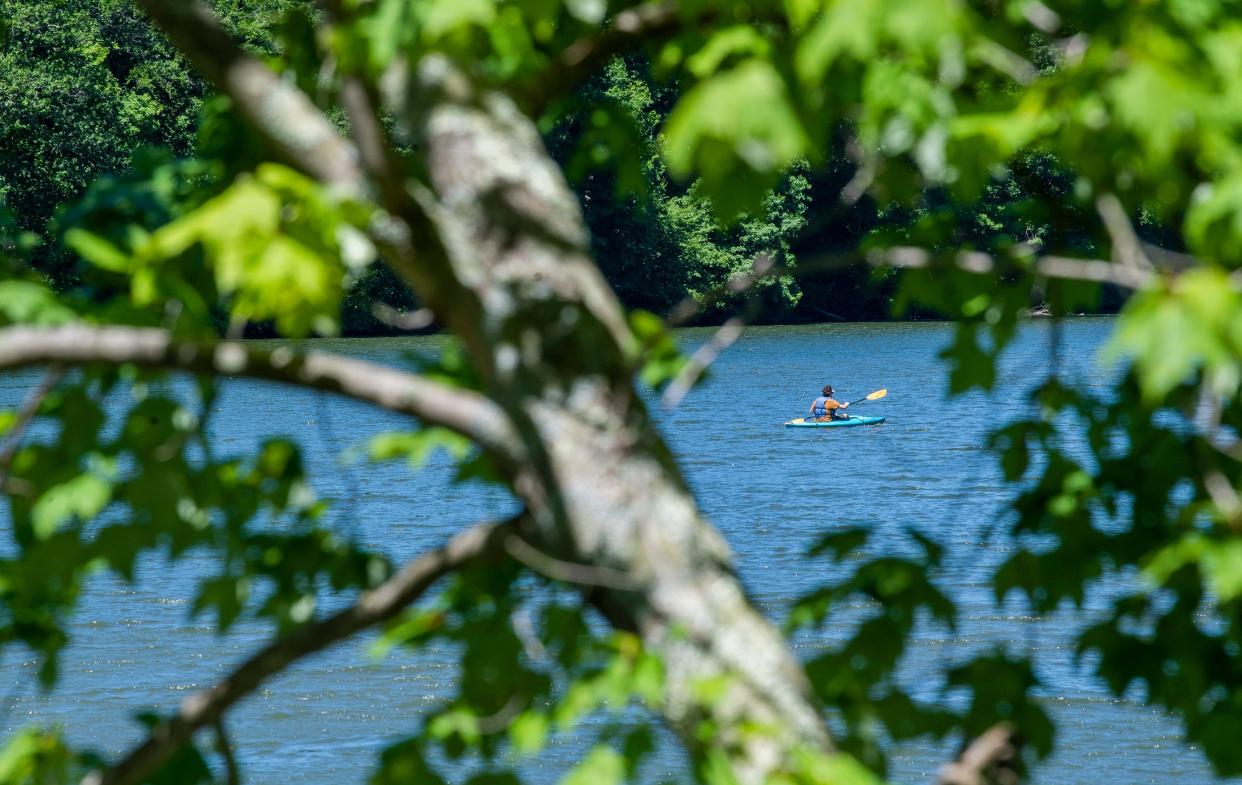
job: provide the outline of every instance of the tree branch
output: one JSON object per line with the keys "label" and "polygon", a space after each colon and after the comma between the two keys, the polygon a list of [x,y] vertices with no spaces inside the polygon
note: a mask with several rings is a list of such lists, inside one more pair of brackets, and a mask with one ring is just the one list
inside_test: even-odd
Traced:
{"label": "tree branch", "polygon": [[1020,743],[1013,729],[1005,724],[998,724],[971,741],[964,747],[956,760],[943,767],[938,778],[938,785],[1019,785],[1018,769]]}
{"label": "tree branch", "polygon": [[540,551],[517,534],[511,534],[504,539],[506,553],[525,566],[551,579],[586,587],[596,586],[625,591],[637,591],[641,586],[633,577],[621,571],[601,566],[573,563],[558,559]]}
{"label": "tree branch", "polygon": [[281,672],[298,660],[354,635],[362,630],[391,618],[417,599],[439,578],[485,557],[499,554],[501,542],[516,525],[516,518],[501,524],[483,524],[474,526],[453,537],[441,549],[422,554],[382,585],[361,595],[355,604],[321,621],[307,625],[273,642],[235,668],[223,681],[186,699],[175,716],[155,726],[146,740],[132,750],[122,761],[107,769],[94,771],[82,780],[82,785],[136,785],[157,769],[199,729],[216,723],[226,710],[259,687],[268,678]]}
{"label": "tree branch", "polygon": [[217,749],[225,765],[226,785],[240,785],[241,781],[240,772],[222,717],[217,717],[213,724],[217,740]]}
{"label": "tree branch", "polygon": [[1125,266],[1150,270],[1153,266],[1152,261],[1146,256],[1141,243],[1119,199],[1113,193],[1105,193],[1098,197],[1095,204],[1098,213],[1110,238],[1113,250],[1112,261]]}
{"label": "tree branch", "polygon": [[[1153,269],[1120,264],[1096,259],[1080,259],[1058,256],[1039,256],[1034,261],[1033,268],[1036,273],[1051,278],[1057,278],[1113,284],[1126,289],[1141,289],[1153,280],[1156,274]],[[923,268],[931,265],[936,257],[925,248],[905,246],[899,246],[871,252],[867,258],[870,263],[877,266],[889,266],[905,268]],[[961,251],[953,256],[953,263],[964,271],[980,274],[988,274],[996,269],[996,260],[991,254],[975,251]]]}
{"label": "tree branch", "polygon": [[21,444],[25,432],[37,414],[42,403],[64,376],[66,370],[58,365],[48,370],[36,388],[32,390],[23,403],[10,430],[9,437],[0,452],[0,489],[5,486],[9,468]]}
{"label": "tree branch", "polygon": [[227,32],[209,8],[197,0],[139,0],[144,10],[201,72],[222,92],[230,97],[241,115],[282,159],[323,183],[357,193],[362,191],[364,184],[354,147],[343,138],[310,99],[295,86],[281,78],[258,58],[245,51]]}
{"label": "tree branch", "polygon": [[234,341],[205,344],[179,343],[163,330],[145,328],[72,326],[52,328],[11,327],[0,330],[0,370],[49,363],[80,364],[98,363],[125,364],[214,375],[258,378],[329,391],[416,417],[426,423],[446,427],[471,438],[489,452],[512,463],[521,463],[523,453],[504,412],[482,395],[429,380],[382,365],[321,352],[295,353],[285,348],[268,350]]}
{"label": "tree branch", "polygon": [[[285,80],[234,41],[202,0],[139,0],[146,11],[197,68],[201,70],[220,92],[227,94],[264,143],[287,162],[323,184],[358,196],[371,190],[363,166],[370,167],[390,216],[377,216],[369,233],[383,253],[387,263],[428,302],[456,301],[468,313],[472,304],[457,296],[461,290],[447,276],[444,250],[437,231],[425,211],[410,198],[399,166],[383,165],[383,131],[377,119],[356,113],[350,118],[363,150],[341,136],[323,112],[293,84]],[[370,87],[350,75],[342,95],[347,108],[355,109]],[[472,341],[470,332],[461,332],[464,341]],[[415,251],[427,257],[419,265]],[[462,317],[455,329],[469,321]]]}
{"label": "tree branch", "polygon": [[725,321],[707,342],[700,346],[666,389],[662,399],[665,406],[669,408],[677,407],[711,364],[727,349],[740,338],[747,322],[743,318],[735,316]]}

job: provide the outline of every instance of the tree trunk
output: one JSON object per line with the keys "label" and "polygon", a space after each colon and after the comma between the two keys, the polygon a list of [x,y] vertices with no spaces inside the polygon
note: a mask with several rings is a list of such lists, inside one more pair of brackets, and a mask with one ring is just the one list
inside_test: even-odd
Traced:
{"label": "tree trunk", "polygon": [[[733,570],[728,546],[701,514],[675,462],[632,389],[636,346],[619,303],[590,258],[587,233],[576,200],[531,123],[504,95],[476,93],[445,59],[430,57],[388,99],[425,159],[433,194],[420,199],[436,227],[455,286],[440,286],[428,305],[464,339],[488,382],[488,391],[512,417],[531,457],[530,476],[515,478],[515,490],[529,506],[534,523],[528,537],[538,547],[559,558],[625,572],[637,590],[597,587],[587,590],[589,600],[619,627],[635,631],[666,662],[667,716],[693,752],[702,748],[694,732],[699,720],[710,720],[720,732],[715,742],[732,751],[735,771],[743,783],[758,783],[785,765],[794,747],[830,750],[831,743],[803,672],[776,629],[751,606]],[[696,683],[721,676],[731,677],[723,698],[709,706],[694,701]]]}

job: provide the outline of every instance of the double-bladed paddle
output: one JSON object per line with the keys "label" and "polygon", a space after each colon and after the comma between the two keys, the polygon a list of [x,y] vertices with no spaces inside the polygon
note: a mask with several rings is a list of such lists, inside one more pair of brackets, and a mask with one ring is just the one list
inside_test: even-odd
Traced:
{"label": "double-bladed paddle", "polygon": [[852,405],[867,401],[871,401],[881,399],[887,395],[887,389],[880,389],[868,395],[864,398],[849,403],[852,407]]}

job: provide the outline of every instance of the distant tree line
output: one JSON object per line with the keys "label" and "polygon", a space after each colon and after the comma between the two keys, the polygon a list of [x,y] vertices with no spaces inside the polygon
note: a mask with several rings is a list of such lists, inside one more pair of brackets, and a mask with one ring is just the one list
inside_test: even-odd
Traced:
{"label": "distant tree line", "polygon": [[[711,322],[740,311],[752,322],[877,321],[894,317],[898,271],[887,267],[878,272],[856,262],[868,236],[944,236],[946,220],[955,243],[986,249],[1022,241],[1050,242],[1078,251],[1091,251],[1085,227],[1092,218],[1066,198],[1074,179],[1048,158],[1031,158],[986,189],[983,200],[960,205],[942,194],[924,193],[910,209],[878,211],[866,189],[868,172],[851,159],[844,136],[838,133],[815,167],[796,163],[758,206],[745,214],[703,196],[698,182],[671,177],[661,149],[661,133],[679,89],[640,55],[615,61],[567,100],[545,112],[545,141],[572,178],[602,271],[626,305],[665,314],[687,299],[701,303],[693,319]],[[31,262],[61,290],[83,286],[81,262],[59,241],[64,225],[92,212],[102,221],[120,210],[150,218],[173,218],[172,195],[152,192],[146,172],[197,151],[218,151],[226,160],[245,136],[229,127],[207,84],[130,3],[119,0],[7,0],[0,60],[0,196],[20,231],[38,242]],[[302,0],[218,0],[213,4],[228,28],[253,51],[272,55],[308,32],[316,11]],[[373,312],[376,301],[402,309],[416,306],[406,287],[384,266],[372,266],[353,286],[343,307],[342,330],[356,335],[388,330]],[[728,292],[726,281],[749,272],[758,259],[775,272],[741,296]],[[611,160],[619,144],[646,150],[641,166]],[[144,172],[139,192],[122,184],[134,169]],[[902,316],[935,316],[935,310],[902,306]],[[205,167],[194,176],[220,178],[221,173]],[[115,175],[89,192],[87,186],[103,175]],[[1120,297],[1106,298],[1101,307],[1115,309]],[[1049,205],[1065,206],[1061,214],[1047,214]]]}

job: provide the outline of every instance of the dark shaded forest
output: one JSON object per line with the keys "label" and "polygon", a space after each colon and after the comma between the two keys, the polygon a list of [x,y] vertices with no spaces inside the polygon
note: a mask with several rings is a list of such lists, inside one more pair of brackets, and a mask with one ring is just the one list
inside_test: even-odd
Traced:
{"label": "dark shaded forest", "polygon": [[[939,244],[993,250],[1019,241],[1090,253],[1086,230],[1093,216],[1073,203],[1074,178],[1049,158],[1031,157],[1008,172],[997,172],[981,200],[963,204],[942,193],[899,194],[901,207],[879,211],[866,191],[875,174],[852,156],[844,133],[826,134],[833,141],[820,160],[792,166],[759,204],[725,204],[705,198],[698,182],[672,175],[662,147],[662,133],[679,88],[658,66],[636,56],[613,62],[590,82],[544,112],[541,123],[548,148],[569,174],[592,235],[596,258],[625,305],[665,315],[685,300],[698,302],[695,321],[712,323],[739,312],[752,322],[773,323],[936,318],[935,310],[902,304],[896,289],[901,272],[890,267],[874,270],[863,262],[867,244],[934,238]],[[101,300],[89,268],[64,241],[64,226],[101,226],[119,217],[159,224],[195,206],[184,201],[190,185],[213,179],[221,186],[259,156],[244,153],[245,133],[232,125],[226,105],[134,7],[117,0],[5,0],[0,75],[0,202],[10,214],[9,244],[26,247],[28,262],[58,288]],[[234,34],[260,55],[291,50],[312,31],[314,5],[293,0],[217,0],[216,9]],[[398,312],[418,306],[408,291],[384,266],[374,265],[352,281],[340,324],[344,334],[389,333],[394,327],[375,314],[374,302],[386,303]],[[772,271],[742,296],[730,292],[726,282],[751,272],[756,263]],[[646,150],[641,163],[612,161],[610,152],[622,144]],[[1107,311],[1117,308],[1121,296],[1113,291],[1100,306]]]}

